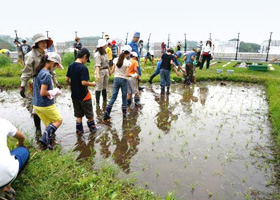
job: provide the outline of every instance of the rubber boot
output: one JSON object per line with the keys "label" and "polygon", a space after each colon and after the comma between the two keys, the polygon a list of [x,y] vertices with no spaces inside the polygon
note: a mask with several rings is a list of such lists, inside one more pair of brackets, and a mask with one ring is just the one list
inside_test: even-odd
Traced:
{"label": "rubber boot", "polygon": [[170,93],[170,87],[167,87],[167,95],[171,94]]}
{"label": "rubber boot", "polygon": [[155,76],[156,75],[152,74],[148,82],[151,84],[152,84],[152,81]]}
{"label": "rubber boot", "polygon": [[100,103],[100,99],[101,91],[97,91],[95,92],[96,100],[96,104],[99,105]]}
{"label": "rubber boot", "polygon": [[106,90],[102,90],[103,104],[106,104],[107,102],[107,91]]}
{"label": "rubber boot", "polygon": [[132,103],[132,100],[130,99],[127,100],[127,104],[128,108]]}
{"label": "rubber boot", "polygon": [[123,118],[126,119],[127,117],[127,109],[128,108],[124,107],[122,109],[123,114]]}
{"label": "rubber boot", "polygon": [[37,114],[34,114],[33,116],[34,122],[36,129],[36,136],[38,134],[39,135],[40,134],[41,136],[41,120]]}
{"label": "rubber boot", "polygon": [[93,121],[87,122],[87,124],[89,128],[90,132],[97,131],[98,130],[95,124],[95,123],[94,119]]}
{"label": "rubber boot", "polygon": [[76,122],[76,134],[80,136],[84,133],[82,121],[81,123]]}
{"label": "rubber boot", "polygon": [[136,95],[134,97],[135,106],[139,107],[140,105],[140,96]]}
{"label": "rubber boot", "polygon": [[106,108],[106,110],[103,118],[104,120],[105,121],[110,119],[110,113],[112,109],[112,106],[108,105]]}
{"label": "rubber boot", "polygon": [[52,123],[50,124],[49,125],[44,132],[42,136],[39,140],[42,144],[46,146],[51,150],[53,150],[53,141],[54,133],[55,133],[57,129]]}
{"label": "rubber boot", "polygon": [[164,95],[165,93],[165,88],[163,87],[161,87],[161,95]]}

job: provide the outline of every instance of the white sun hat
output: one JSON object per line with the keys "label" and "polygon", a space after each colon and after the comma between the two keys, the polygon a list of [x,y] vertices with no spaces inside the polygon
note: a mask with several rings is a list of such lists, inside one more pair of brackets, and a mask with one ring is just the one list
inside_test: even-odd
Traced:
{"label": "white sun hat", "polygon": [[99,39],[98,42],[97,48],[103,47],[107,45],[107,43],[105,39]]}

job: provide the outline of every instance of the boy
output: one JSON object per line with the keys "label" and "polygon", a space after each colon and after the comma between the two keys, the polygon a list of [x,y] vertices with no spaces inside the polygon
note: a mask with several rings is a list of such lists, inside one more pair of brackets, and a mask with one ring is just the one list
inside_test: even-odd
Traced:
{"label": "boy", "polygon": [[[28,149],[24,146],[24,142],[25,138],[23,134],[7,120],[0,118],[0,128],[1,126],[0,133],[0,199],[15,199],[15,192],[11,186],[11,183],[15,180],[18,175],[24,168],[29,158],[29,153]],[[14,137],[18,140],[17,145],[17,148],[11,151],[10,152],[7,143],[7,136]]]}
{"label": "boy", "polygon": [[71,92],[72,92],[71,96],[73,104],[74,110],[74,115],[77,119],[76,124],[76,131],[77,135],[81,135],[84,133],[82,121],[84,114],[88,120],[87,124],[91,132],[98,129],[95,124],[93,113],[93,109],[92,105],[91,94],[88,90],[88,86],[96,86],[96,82],[89,82],[89,75],[88,68],[84,65],[86,62],[90,62],[89,57],[90,57],[90,53],[87,48],[83,48],[78,51],[76,61],[69,66],[67,73],[66,82],[71,85]]}
{"label": "boy", "polygon": [[117,58],[119,53],[119,49],[117,45],[116,40],[113,40],[112,43],[112,48],[111,46],[113,59]]}
{"label": "boy", "polygon": [[134,93],[135,97],[134,95],[135,106],[140,106],[139,102],[140,102],[139,92],[137,89],[137,85],[136,80],[138,77],[138,55],[136,52],[132,52],[131,54],[131,58],[130,60],[132,64],[130,68],[129,69],[129,74],[131,77],[128,81],[128,91],[127,102],[128,106],[130,106],[132,102],[132,96]]}
{"label": "boy", "polygon": [[186,76],[185,83],[189,85],[191,84],[191,80],[194,81],[193,78],[195,67],[193,63],[195,61],[196,55],[195,49],[193,49],[193,51],[185,55],[184,59],[185,61],[186,72]]}
{"label": "boy", "polygon": [[109,41],[107,48],[105,50],[107,54],[109,62],[109,67],[112,67],[113,65],[113,60],[112,49],[112,45]]}
{"label": "boy", "polygon": [[167,50],[167,53],[164,53],[161,58],[162,62],[160,68],[160,79],[161,91],[161,95],[164,95],[165,93],[165,86],[167,86],[167,95],[171,94],[170,93],[169,88],[170,90],[170,77],[171,65],[172,65],[174,70],[175,70],[177,76],[179,77],[180,75],[180,73],[178,72],[176,67],[173,62],[173,56],[174,50],[170,48],[170,49]]}
{"label": "boy", "polygon": [[[173,62],[177,67],[181,69],[181,71],[185,73],[185,72],[180,63],[178,60],[181,56],[183,54],[179,51],[178,51],[174,54],[173,61]],[[160,67],[162,62],[160,59],[157,63],[157,67],[155,71],[151,76],[148,82],[151,84],[152,84],[152,82],[153,78],[157,76],[159,73],[160,75]]]}

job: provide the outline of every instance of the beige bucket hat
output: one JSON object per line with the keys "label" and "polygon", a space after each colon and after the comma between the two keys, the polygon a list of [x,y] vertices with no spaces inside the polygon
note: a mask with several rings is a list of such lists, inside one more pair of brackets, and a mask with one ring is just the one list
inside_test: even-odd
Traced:
{"label": "beige bucket hat", "polygon": [[53,40],[49,39],[48,37],[41,33],[37,33],[39,34],[34,35],[32,39],[33,41],[32,48],[36,46],[36,42],[37,43],[41,41],[47,41],[47,48],[51,47],[53,43]]}

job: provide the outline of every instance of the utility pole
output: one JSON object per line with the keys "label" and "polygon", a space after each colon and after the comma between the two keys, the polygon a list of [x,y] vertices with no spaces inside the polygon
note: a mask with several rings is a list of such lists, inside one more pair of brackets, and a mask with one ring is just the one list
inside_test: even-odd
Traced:
{"label": "utility pole", "polygon": [[239,39],[240,33],[238,33],[237,44],[236,51],[235,60],[237,60],[237,58],[239,50]]}
{"label": "utility pole", "polygon": [[79,32],[75,31],[75,37],[77,37],[77,33]]}
{"label": "utility pole", "polygon": [[266,60],[264,61],[268,62],[268,59],[270,47],[271,44],[272,32],[270,32],[270,37],[268,45],[267,52]]}
{"label": "utility pole", "polygon": [[211,38],[212,34],[210,32],[209,34],[209,38],[212,39],[212,36]]}
{"label": "utility pole", "polygon": [[151,34],[150,32],[147,45],[147,52],[149,52],[150,44],[149,46]]}
{"label": "utility pole", "polygon": [[127,45],[128,36],[128,32],[127,32],[125,45]]}
{"label": "utility pole", "polygon": [[104,33],[103,31],[102,34],[102,38],[103,40]]}
{"label": "utility pole", "polygon": [[170,38],[170,34],[168,34],[168,43],[167,48],[169,48]]}
{"label": "utility pole", "polygon": [[185,45],[184,48],[186,54],[187,51],[187,44],[186,33],[184,34],[185,40]]}
{"label": "utility pole", "polygon": [[15,31],[16,39],[17,41],[18,39],[17,30],[13,30]]}
{"label": "utility pole", "polygon": [[49,36],[48,35],[49,31],[46,31],[47,35],[48,38]]}

